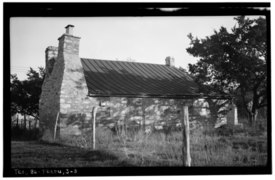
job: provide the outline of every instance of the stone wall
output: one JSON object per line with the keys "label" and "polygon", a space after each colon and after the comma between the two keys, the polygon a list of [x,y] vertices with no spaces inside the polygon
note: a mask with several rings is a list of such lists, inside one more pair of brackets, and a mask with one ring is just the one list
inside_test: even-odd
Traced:
{"label": "stone wall", "polygon": [[95,98],[100,102],[106,106],[104,107],[100,107],[97,112],[96,117],[97,126],[103,126],[111,128],[121,125],[126,125],[129,127],[139,127],[143,128],[146,126],[162,127],[165,126],[173,126],[175,127],[180,125],[182,120],[182,112],[183,104],[186,103],[192,104],[192,100],[180,100],[160,98],[137,98],[115,97],[108,98]]}
{"label": "stone wall", "polygon": [[62,112],[62,116],[60,126],[60,138],[65,137],[70,135],[77,136],[88,131],[92,129],[92,108],[97,106],[98,108],[96,115],[96,126],[101,127],[106,127],[112,129],[123,126],[130,128],[136,128],[140,129],[145,128],[145,126],[155,127],[160,129],[166,126],[177,127],[181,126],[182,116],[182,109],[184,103],[190,103],[190,100],[180,100],[157,98],[137,98],[115,97],[94,97],[89,99],[90,103],[89,106],[91,107],[90,111],[76,111],[66,114]]}
{"label": "stone wall", "polygon": [[212,121],[212,123],[219,123],[219,121],[224,120],[226,124],[235,124],[236,118],[234,117],[235,115],[234,108],[236,108],[232,103],[230,100],[214,99],[207,99],[209,100],[203,99],[198,99],[194,101],[192,109],[193,111],[193,116],[195,116],[198,120],[202,118]]}

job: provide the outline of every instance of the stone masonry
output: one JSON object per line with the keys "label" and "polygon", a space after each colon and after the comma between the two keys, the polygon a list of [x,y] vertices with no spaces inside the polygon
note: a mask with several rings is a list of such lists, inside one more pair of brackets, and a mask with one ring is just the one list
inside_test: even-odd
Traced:
{"label": "stone masonry", "polygon": [[46,73],[46,77],[48,78],[52,71],[54,66],[54,64],[56,60],[58,53],[58,48],[53,46],[49,46],[46,50],[45,52],[46,54],[46,63],[45,61],[46,68],[45,66]]}
{"label": "stone masonry", "polygon": [[[46,69],[47,75],[42,88],[42,92],[39,105],[40,122],[41,126],[40,127],[42,134],[42,139],[48,141],[52,141],[54,134],[56,119],[58,119],[58,128],[57,137],[62,138],[62,132],[66,132],[66,129],[70,129],[70,126],[74,126],[74,129],[76,125],[70,125],[67,121],[71,115],[79,114],[83,115],[89,119],[92,109],[96,104],[95,100],[87,96],[88,92],[79,56],[79,42],[80,38],[76,37],[71,34],[64,33],[59,39],[58,54],[56,58],[52,72]],[[72,27],[69,24],[66,28],[67,29]]]}

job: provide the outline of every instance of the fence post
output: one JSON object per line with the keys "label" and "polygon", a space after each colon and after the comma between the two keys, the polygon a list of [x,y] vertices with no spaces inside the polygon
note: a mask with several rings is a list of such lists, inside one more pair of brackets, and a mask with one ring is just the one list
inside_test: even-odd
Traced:
{"label": "fence post", "polygon": [[37,127],[37,123],[38,119],[36,118],[35,117],[35,122],[34,126],[35,130]]}
{"label": "fence post", "polygon": [[97,106],[93,108],[92,117],[93,118],[92,123],[92,128],[93,126],[92,131],[93,133],[92,138],[92,142],[93,150],[95,150],[96,146],[95,145],[96,141],[95,137],[96,133],[96,115],[98,106],[97,108]]}
{"label": "fence post", "polygon": [[16,126],[19,127],[19,115],[17,113]]}
{"label": "fence post", "polygon": [[189,119],[188,106],[189,105],[185,104],[183,106],[183,117],[182,121],[183,129],[182,127],[183,139],[183,145],[182,149],[183,157],[183,162],[184,166],[190,167],[191,166],[191,162],[190,147],[190,140],[189,133],[190,135],[189,128]]}
{"label": "fence post", "polygon": [[145,133],[146,126],[145,123],[146,125],[145,118],[145,108],[143,104],[142,105],[142,126],[143,124],[142,129],[143,133]]}
{"label": "fence post", "polygon": [[234,103],[233,105],[234,113],[234,125],[238,125],[238,114],[237,107]]}
{"label": "fence post", "polygon": [[124,132],[126,138],[127,136],[127,116],[125,114],[123,118],[124,120]]}
{"label": "fence post", "polygon": [[28,128],[27,127],[26,120],[27,122],[26,116],[24,113],[24,129]]}
{"label": "fence post", "polygon": [[58,111],[56,118],[54,130],[54,140],[55,142],[56,136],[57,126],[59,117],[59,113]]}

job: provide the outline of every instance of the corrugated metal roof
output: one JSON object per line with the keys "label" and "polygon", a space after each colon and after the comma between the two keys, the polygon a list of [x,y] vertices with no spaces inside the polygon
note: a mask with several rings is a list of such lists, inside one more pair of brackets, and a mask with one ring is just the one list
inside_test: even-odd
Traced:
{"label": "corrugated metal roof", "polygon": [[198,95],[197,90],[197,86],[194,82],[186,73],[179,69],[174,67],[170,67],[163,65],[144,63],[104,60],[92,59],[80,58],[83,66],[85,77],[89,91],[89,96],[122,96],[145,97],[177,97],[181,98],[185,97],[196,96]]}

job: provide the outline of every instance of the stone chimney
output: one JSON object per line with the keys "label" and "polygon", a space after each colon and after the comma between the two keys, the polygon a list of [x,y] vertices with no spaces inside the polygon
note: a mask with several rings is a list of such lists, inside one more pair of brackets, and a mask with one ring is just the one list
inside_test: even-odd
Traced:
{"label": "stone chimney", "polygon": [[71,24],[67,25],[65,28],[66,30],[66,34],[71,35],[73,35],[73,31],[74,25],[69,25]]}
{"label": "stone chimney", "polygon": [[165,62],[166,66],[171,67],[175,67],[175,61],[173,57],[169,56],[165,58]]}
{"label": "stone chimney", "polygon": [[53,46],[50,46],[46,48],[45,53],[45,63],[46,77],[50,76],[51,73],[53,69],[54,65],[55,62],[58,54],[58,48]]}
{"label": "stone chimney", "polygon": [[85,108],[79,103],[85,101],[85,98],[87,98],[88,90],[84,75],[83,69],[79,55],[79,50],[80,38],[73,35],[73,31],[74,25],[68,25],[65,27],[66,31],[59,39],[59,43],[58,56],[57,60],[59,64],[59,70],[63,73],[59,75],[62,79],[60,93],[60,113],[65,114],[69,114],[75,112],[82,112]]}
{"label": "stone chimney", "polygon": [[[40,129],[42,133],[42,139],[46,141],[53,141],[64,138],[68,138],[69,135],[79,135],[80,129],[76,122],[85,122],[90,125],[91,111],[99,102],[95,99],[91,99],[87,97],[88,93],[88,89],[79,55],[79,48],[80,38],[73,35],[73,25],[67,25],[64,33],[59,39],[58,54],[57,52],[57,48],[53,47],[48,47],[46,50],[46,64],[49,72],[52,71],[42,84],[42,91],[39,103]],[[54,63],[52,64],[52,59]]]}
{"label": "stone chimney", "polygon": [[58,53],[64,53],[73,54],[78,56],[79,54],[79,45],[80,37],[73,36],[73,30],[74,26],[72,25],[68,25],[65,27],[66,31],[58,40],[59,40],[59,46]]}

